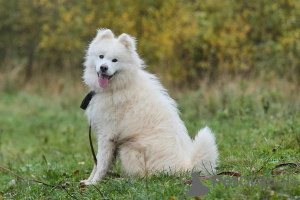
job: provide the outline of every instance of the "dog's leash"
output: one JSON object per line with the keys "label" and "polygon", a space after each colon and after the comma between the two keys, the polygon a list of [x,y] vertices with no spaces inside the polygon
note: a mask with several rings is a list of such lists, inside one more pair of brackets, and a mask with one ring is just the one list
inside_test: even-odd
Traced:
{"label": "dog's leash", "polygon": [[[81,109],[86,110],[86,109],[88,106],[93,97],[96,93],[93,91],[92,91],[88,93],[83,100],[80,106]],[[97,160],[93,146],[92,142],[91,133],[91,122],[90,120],[89,131],[89,140],[92,153],[94,161],[94,164],[97,165]]]}

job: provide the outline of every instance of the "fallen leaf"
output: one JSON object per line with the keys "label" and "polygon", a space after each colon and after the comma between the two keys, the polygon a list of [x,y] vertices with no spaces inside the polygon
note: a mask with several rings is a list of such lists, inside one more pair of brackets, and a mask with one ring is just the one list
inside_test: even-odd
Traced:
{"label": "fallen leaf", "polygon": [[86,163],[84,162],[78,162],[79,165],[84,165]]}
{"label": "fallen leaf", "polygon": [[79,170],[75,170],[74,173],[75,175],[79,174]]}
{"label": "fallen leaf", "polygon": [[87,190],[86,185],[80,185],[79,188],[80,194],[83,194],[86,190],[86,188]]}
{"label": "fallen leaf", "polygon": [[86,182],[80,182],[79,187],[79,189],[81,193],[85,191],[87,186],[85,183]]}
{"label": "fallen leaf", "polygon": [[[294,163],[285,163],[277,165],[276,164],[275,168],[282,168],[287,167],[287,166],[291,168],[295,168],[293,172],[291,173],[296,173],[296,171],[297,171],[299,167],[298,164]],[[279,174],[289,173],[288,171],[280,170],[273,170],[272,173]]]}
{"label": "fallen leaf", "polygon": [[293,163],[285,163],[277,165],[274,167],[277,168],[288,166],[296,168],[300,167],[297,165],[299,164]]}

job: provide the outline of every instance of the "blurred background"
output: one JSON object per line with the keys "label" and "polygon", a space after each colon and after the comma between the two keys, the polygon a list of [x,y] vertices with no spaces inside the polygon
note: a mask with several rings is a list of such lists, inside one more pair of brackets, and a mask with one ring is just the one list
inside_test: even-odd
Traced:
{"label": "blurred background", "polygon": [[[57,87],[58,92],[66,86],[67,82],[81,83],[82,66],[86,48],[95,35],[98,28],[109,28],[118,35],[124,32],[136,37],[138,41],[138,52],[145,61],[150,71],[158,75],[164,83],[173,88],[181,88],[197,89],[202,80],[206,79],[211,82],[226,77],[232,77],[253,78],[262,77],[270,79],[284,78],[292,82],[299,82],[300,74],[300,0],[262,0],[258,1],[216,0],[167,0],[163,1],[151,0],[129,0],[119,1],[115,0],[105,1],[88,0],[84,1],[56,0],[51,1],[43,0],[0,0],[0,79],[2,91],[18,90],[33,87],[38,83],[46,84],[45,88]],[[60,77],[53,81],[56,76]],[[65,79],[61,77],[70,77]]]}

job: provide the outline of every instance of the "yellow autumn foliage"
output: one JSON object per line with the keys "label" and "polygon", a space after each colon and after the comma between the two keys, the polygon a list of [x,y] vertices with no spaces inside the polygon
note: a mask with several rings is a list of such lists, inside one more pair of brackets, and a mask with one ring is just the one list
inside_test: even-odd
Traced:
{"label": "yellow autumn foliage", "polygon": [[8,70],[12,67],[22,67],[26,76],[34,76],[34,70],[38,69],[43,71],[52,70],[58,71],[62,69],[82,70],[82,64],[86,47],[95,35],[98,28],[111,28],[117,35],[126,32],[138,39],[138,52],[145,60],[151,71],[163,77],[165,81],[179,85],[192,84],[201,78],[207,76],[213,79],[223,74],[255,74],[271,72],[280,76],[285,76],[299,79],[300,75],[300,4],[299,0],[283,0],[277,1],[269,0],[251,1],[225,0],[195,0],[191,1],[175,0],[160,1],[156,0],[130,0],[118,1],[114,0],[106,1],[93,0],[81,1],[59,0],[48,1],[44,0],[12,0],[8,1],[0,1],[0,70]]}

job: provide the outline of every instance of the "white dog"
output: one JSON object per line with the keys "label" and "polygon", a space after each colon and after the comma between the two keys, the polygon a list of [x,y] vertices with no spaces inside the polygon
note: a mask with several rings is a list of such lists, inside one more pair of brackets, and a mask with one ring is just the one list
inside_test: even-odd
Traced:
{"label": "white dog", "polygon": [[200,171],[205,174],[214,172],[216,165],[218,154],[214,136],[208,127],[201,129],[193,142],[189,136],[182,120],[180,119],[175,101],[169,96],[166,90],[155,76],[145,71],[143,61],[136,52],[135,39],[125,33],[116,38],[110,29],[100,29],[88,48],[84,64],[85,68],[83,78],[86,85],[95,93],[86,112],[88,119],[98,138],[98,151],[97,155],[98,163],[94,168],[89,178],[83,182],[86,184],[94,184],[102,179],[106,173],[112,166],[116,154],[120,158],[122,170],[127,174],[144,176],[160,171],[165,171],[170,173],[181,172],[194,169]]}

